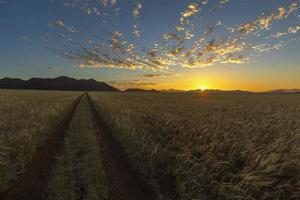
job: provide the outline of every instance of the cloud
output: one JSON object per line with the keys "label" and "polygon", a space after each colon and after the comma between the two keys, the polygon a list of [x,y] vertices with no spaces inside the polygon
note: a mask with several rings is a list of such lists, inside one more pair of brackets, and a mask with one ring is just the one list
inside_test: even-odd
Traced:
{"label": "cloud", "polygon": [[143,74],[143,77],[149,78],[164,77],[177,76],[177,74],[169,74],[165,73],[167,74]]}
{"label": "cloud", "polygon": [[300,25],[295,25],[297,26],[289,27],[287,31],[288,32],[277,32],[276,34],[272,34],[268,37],[266,38],[271,39],[277,38],[275,39],[277,39],[290,34],[297,34],[300,30]]}
{"label": "cloud", "polygon": [[289,6],[289,10],[288,13],[290,14],[296,11],[299,7],[298,3],[296,1],[292,2]]}
{"label": "cloud", "polygon": [[[206,23],[212,14],[212,11],[216,12],[232,1],[226,0],[222,0],[214,1],[204,0],[188,4],[179,14],[179,19],[173,19],[178,22],[170,31],[162,33],[160,38],[155,38],[151,44],[145,45],[140,43],[142,38],[143,30],[141,25],[138,21],[141,17],[141,12],[144,7],[140,2],[134,3],[131,13],[131,23],[129,32],[116,25],[118,25],[122,19],[122,14],[128,15],[128,10],[121,8],[122,3],[115,0],[85,1],[81,0],[70,0],[66,1],[62,1],[65,8],[82,11],[86,16],[82,19],[83,23],[72,23],[72,27],[66,24],[64,18],[58,19],[51,23],[52,31],[50,36],[40,37],[41,43],[43,38],[47,48],[63,57],[68,59],[83,68],[89,67],[94,68],[111,68],[150,71],[152,72],[144,75],[145,78],[162,77],[166,76],[176,67],[195,68],[208,67],[217,64],[230,63],[241,64],[249,61],[248,52],[263,53],[275,49],[279,49],[284,45],[277,40],[284,36],[288,40],[291,34],[295,34],[299,32],[299,25],[292,24],[292,20],[286,20],[287,18],[300,16],[297,13],[299,6],[297,2],[288,3],[275,9],[253,17],[251,20],[245,22],[240,19],[239,23],[235,24],[230,28],[223,28],[227,21],[216,21],[211,25]],[[104,27],[101,33],[87,30],[86,26],[82,25],[85,21],[88,24],[89,17],[93,17],[99,21],[99,27]],[[276,33],[272,28],[277,22],[288,23],[289,30],[276,30]],[[203,19],[203,23],[198,22]]]}
{"label": "cloud", "polygon": [[202,0],[202,4],[205,5],[207,5],[208,4],[208,0]]}
{"label": "cloud", "polygon": [[109,5],[109,4],[114,5],[117,3],[117,0],[100,0],[100,1],[105,7]]}
{"label": "cloud", "polygon": [[242,64],[246,63],[248,60],[245,56],[241,55],[237,56],[229,55],[228,56],[227,55],[221,63],[227,64],[227,63]]}
{"label": "cloud", "polygon": [[116,87],[123,90],[125,89],[132,88],[141,88],[148,89],[152,87],[157,85],[157,83],[151,82],[144,82],[140,80],[135,80],[133,81],[109,81],[108,83],[114,86],[115,87]]}
{"label": "cloud", "polygon": [[273,44],[267,44],[257,45],[252,47],[254,50],[258,52],[263,53],[269,52],[273,50],[277,50],[281,49],[285,44],[286,46],[286,43],[280,42],[281,43]]}
{"label": "cloud", "polygon": [[215,12],[223,7],[227,4],[228,4],[230,0],[219,0],[219,2],[212,8],[211,12]]}
{"label": "cloud", "polygon": [[238,31],[239,33],[243,33],[247,35],[250,34],[259,29],[264,30],[270,30],[271,28],[271,26],[274,20],[281,20],[287,18],[287,17],[298,9],[297,3],[296,2],[292,2],[288,7],[288,12],[286,8],[282,6],[278,7],[277,12],[272,12],[268,14],[263,14],[265,15],[259,16],[256,20],[248,22],[247,22],[233,29],[233,31]]}
{"label": "cloud", "polygon": [[63,71],[63,67],[59,66],[51,66],[47,68],[49,69],[47,70],[56,71]]}
{"label": "cloud", "polygon": [[133,29],[132,33],[135,37],[139,38],[141,36],[140,31],[138,25],[133,25]]}
{"label": "cloud", "polygon": [[276,38],[277,39],[288,34],[287,32],[277,32],[276,34],[272,34],[268,37],[269,39]]}
{"label": "cloud", "polygon": [[74,29],[66,25],[65,24],[62,20],[58,20],[54,22],[53,23],[52,25],[54,26],[61,27],[65,29],[69,32],[73,33],[76,31]]}
{"label": "cloud", "polygon": [[285,8],[283,7],[279,7],[278,9],[279,13],[277,17],[275,18],[280,19],[288,17],[288,14]]}
{"label": "cloud", "polygon": [[295,34],[299,32],[300,30],[300,25],[296,25],[298,26],[290,27],[288,30],[288,32],[292,34]]}
{"label": "cloud", "polygon": [[200,11],[199,5],[197,3],[193,3],[189,5],[188,4],[188,9],[184,11],[181,13],[181,17],[184,18],[190,17],[194,15]]}
{"label": "cloud", "polygon": [[132,14],[134,17],[135,18],[141,17],[140,16],[140,14],[143,6],[142,5],[140,2],[137,2],[135,5],[134,10],[133,8]]}
{"label": "cloud", "polygon": [[33,38],[30,36],[25,35],[24,35],[17,36],[17,39],[20,40],[30,40]]}

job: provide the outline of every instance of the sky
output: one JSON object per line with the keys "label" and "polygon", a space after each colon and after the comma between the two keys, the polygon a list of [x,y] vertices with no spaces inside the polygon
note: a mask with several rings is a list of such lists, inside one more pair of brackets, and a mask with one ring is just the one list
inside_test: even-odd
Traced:
{"label": "sky", "polygon": [[282,88],[300,88],[300,0],[294,0],[25,0],[0,0],[0,78],[7,77],[13,77],[27,79],[34,77],[49,77],[66,76],[83,79],[93,79],[106,82],[121,89],[132,88],[189,90],[204,87],[211,89],[264,91]]}

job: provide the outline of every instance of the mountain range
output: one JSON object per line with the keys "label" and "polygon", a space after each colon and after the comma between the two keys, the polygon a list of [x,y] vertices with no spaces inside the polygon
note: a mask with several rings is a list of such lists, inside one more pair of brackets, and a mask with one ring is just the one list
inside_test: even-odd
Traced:
{"label": "mountain range", "polygon": [[99,82],[93,79],[83,80],[85,79],[80,79],[80,80],[63,76],[59,76],[61,77],[53,78],[33,78],[25,81],[25,80],[18,79],[14,78],[6,78],[0,79],[0,88],[3,89],[22,89],[43,90],[56,90],[79,91],[119,91],[118,89],[111,86],[104,82]]}
{"label": "mountain range", "polygon": [[[262,92],[256,92],[241,90],[227,90],[211,89],[207,89],[206,91],[205,89],[204,93],[217,94],[296,94],[300,93],[300,89],[280,89],[268,91]],[[181,90],[177,90],[172,89],[168,90],[161,90],[161,92],[172,93],[196,93],[203,92],[200,89],[196,90],[186,90],[188,91]]]}
{"label": "mountain range", "polygon": [[[104,82],[99,82],[93,79],[87,79],[89,80],[81,79],[77,79],[64,76],[62,76],[55,78],[33,78],[28,80],[24,80],[16,78],[6,78],[0,79],[0,89],[20,89],[43,90],[55,90],[78,91],[120,91],[120,90]],[[253,93],[272,94],[289,94],[300,93],[300,89],[279,89],[270,91],[262,92],[255,92],[239,90],[225,90],[209,89],[205,91],[205,93],[218,94],[249,94]],[[186,91],[182,90],[176,90],[172,89],[168,90],[149,90],[138,88],[129,88],[123,92],[149,92],[153,93],[157,92],[170,93],[198,93],[204,91],[199,90],[190,90]]]}
{"label": "mountain range", "polygon": [[276,89],[278,90],[274,90],[265,92],[265,93],[276,94],[289,94],[296,93],[300,93],[300,89]]}

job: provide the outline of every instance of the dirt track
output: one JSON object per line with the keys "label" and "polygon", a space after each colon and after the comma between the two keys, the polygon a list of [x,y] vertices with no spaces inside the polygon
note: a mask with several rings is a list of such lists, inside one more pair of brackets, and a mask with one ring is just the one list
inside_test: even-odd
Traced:
{"label": "dirt track", "polygon": [[156,199],[154,191],[151,187],[137,171],[133,170],[133,168],[124,154],[120,146],[113,137],[112,134],[106,125],[102,120],[91,100],[88,94],[88,101],[92,109],[95,128],[99,130],[99,144],[102,149],[102,155],[105,165],[105,169],[107,174],[110,178],[112,183],[112,196],[113,200],[152,200]]}
{"label": "dirt track", "polygon": [[62,120],[48,137],[44,144],[37,152],[32,159],[32,161],[27,165],[25,173],[21,176],[17,183],[13,184],[0,198],[6,200],[39,200],[44,199],[44,195],[47,189],[49,176],[53,165],[54,165],[56,156],[60,151],[63,145],[64,138],[66,133],[66,129],[71,121],[78,104],[83,96],[82,94],[73,104]]}
{"label": "dirt track", "polygon": [[105,171],[111,182],[111,196],[113,200],[152,200],[156,199],[155,192],[151,187],[139,173],[135,171],[125,155],[124,154],[121,147],[114,139],[110,131],[102,120],[95,108],[87,92],[78,98],[73,104],[71,108],[58,125],[49,136],[42,147],[37,151],[32,160],[28,165],[25,172],[18,181],[18,182],[11,186],[0,198],[6,200],[39,200],[46,199],[45,193],[46,195],[49,180],[52,168],[55,164],[56,156],[60,154],[63,147],[66,131],[82,98],[87,98],[92,111],[92,119],[86,119],[93,121],[95,132],[97,134],[99,145],[102,150],[102,154],[101,156],[105,165]]}

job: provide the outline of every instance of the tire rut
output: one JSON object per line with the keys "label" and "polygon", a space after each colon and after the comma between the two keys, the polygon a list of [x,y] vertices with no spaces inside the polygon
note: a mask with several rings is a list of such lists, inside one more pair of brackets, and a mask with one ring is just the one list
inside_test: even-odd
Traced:
{"label": "tire rut", "polygon": [[9,187],[0,199],[9,200],[40,200],[45,198],[44,195],[46,193],[48,184],[49,177],[52,168],[55,163],[55,158],[60,152],[63,146],[64,138],[66,134],[66,130],[68,126],[72,119],[76,109],[80,101],[85,94],[83,94],[75,100],[71,108],[63,118],[57,126],[48,137],[43,145],[32,158],[31,162],[27,165],[26,170],[24,173],[16,183]]}
{"label": "tire rut", "polygon": [[157,198],[153,189],[146,181],[141,174],[134,170],[134,169],[127,158],[118,142],[114,139],[110,130],[103,121],[90,98],[88,94],[88,101],[91,107],[93,114],[93,122],[95,126],[99,133],[98,135],[100,148],[102,149],[102,155],[105,166],[105,170],[111,181],[112,187],[111,191],[113,200],[153,200]]}

